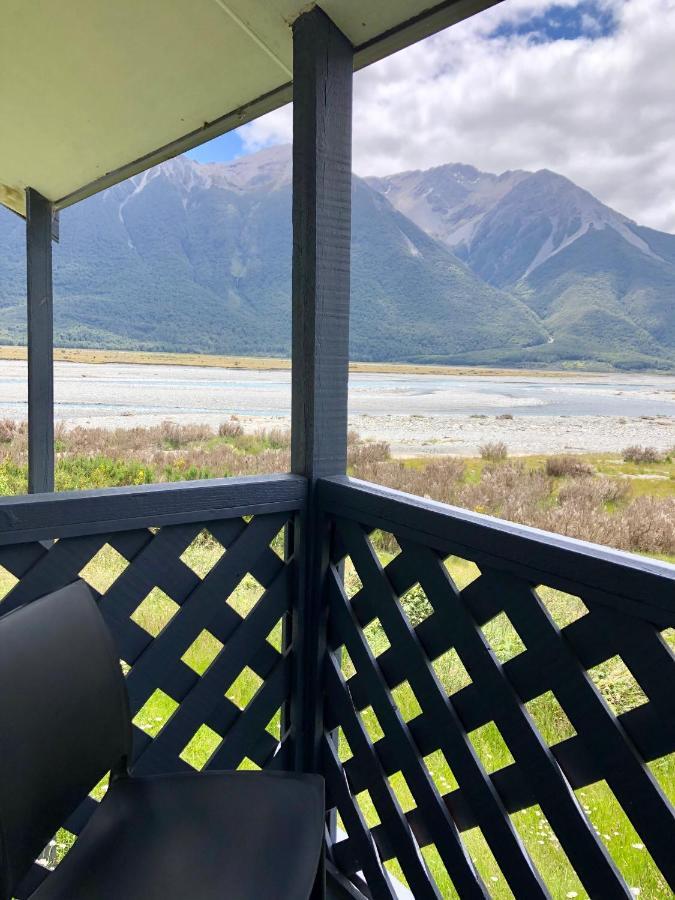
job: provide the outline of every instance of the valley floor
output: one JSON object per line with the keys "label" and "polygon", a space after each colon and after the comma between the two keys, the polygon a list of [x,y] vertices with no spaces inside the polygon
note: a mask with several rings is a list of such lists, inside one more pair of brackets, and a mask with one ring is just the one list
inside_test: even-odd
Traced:
{"label": "valley floor", "polygon": [[[664,453],[675,445],[675,377],[639,374],[505,373],[428,369],[423,372],[395,370],[378,372],[371,366],[351,373],[349,388],[349,425],[366,440],[387,442],[394,457],[476,456],[484,443],[504,441],[511,456],[559,453],[615,453],[632,444],[651,446]],[[180,425],[197,425],[217,429],[223,420],[233,415],[247,432],[290,427],[291,379],[286,360],[267,360],[270,369],[256,368],[260,360],[214,358],[220,365],[203,365],[204,357],[164,358],[149,357],[141,366],[136,354],[61,350],[55,365],[55,418],[62,427],[136,428],[161,425],[167,418]],[[26,420],[27,413],[27,371],[21,348],[3,348],[18,358],[3,360],[0,347],[0,419]]]}
{"label": "valley floor", "polygon": [[635,443],[652,446],[664,453],[675,445],[675,418],[670,416],[650,416],[635,418],[604,416],[519,416],[515,413],[513,419],[504,419],[497,416],[435,417],[419,416],[375,416],[363,415],[351,417],[350,424],[363,438],[388,442],[393,457],[475,456],[483,444],[498,441],[506,443],[510,455],[522,456],[561,453],[611,453]]}
{"label": "valley floor", "polygon": [[[226,356],[194,353],[162,352],[84,348],[72,348],[54,347],[54,357],[56,361],[92,364],[114,364],[192,366],[208,368],[241,369],[261,371],[291,370],[291,359],[279,357]],[[408,363],[351,361],[350,372],[435,375],[474,376],[500,376],[565,377],[578,378],[578,370],[561,371],[553,369],[526,369],[465,365],[461,366],[427,365]],[[27,357],[26,346],[12,345],[0,346],[0,360],[24,361]],[[593,370],[588,374],[599,374]]]}

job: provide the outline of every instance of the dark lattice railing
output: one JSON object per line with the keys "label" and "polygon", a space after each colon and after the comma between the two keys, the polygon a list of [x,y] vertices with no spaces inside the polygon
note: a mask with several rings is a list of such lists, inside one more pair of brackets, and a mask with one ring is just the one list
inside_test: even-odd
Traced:
{"label": "dark lattice railing", "polygon": [[[284,560],[283,529],[304,503],[305,480],[287,476],[7,499],[0,501],[0,613],[82,578],[89,582],[117,644],[127,683],[134,725],[133,771],[144,774],[206,768],[289,767],[289,740],[282,711],[289,698],[292,643],[280,635],[292,600],[291,559]],[[68,837],[79,833],[96,806],[96,791],[64,825]],[[36,866],[20,895],[24,897],[44,876],[46,870]]]}
{"label": "dark lattice railing", "polygon": [[[604,898],[636,896],[635,880],[622,848],[637,857],[649,873],[652,896],[670,896],[675,886],[675,818],[671,803],[675,787],[675,659],[672,651],[675,620],[675,568],[457,510],[349,479],[334,479],[320,484],[320,503],[333,528],[332,558],[328,573],[329,645],[326,679],[326,732],[323,748],[329,803],[338,813],[336,838],[329,852],[330,863],[363,892],[375,898],[396,896],[396,879],[406,881],[414,898],[505,896],[504,881],[517,898],[581,896]],[[595,804],[612,802],[617,825],[603,834]]]}
{"label": "dark lattice railing", "polygon": [[[332,542],[324,594],[310,599],[328,607],[328,652],[325,668],[325,729],[321,755],[329,809],[328,868],[354,896],[395,897],[406,882],[412,896],[635,897],[635,868],[617,848],[640,854],[642,896],[670,896],[675,885],[675,691],[675,571],[672,567],[457,510],[348,479],[319,481],[317,499]],[[0,503],[0,613],[82,577],[92,585],[123,660],[134,718],[134,769],[141,774],[190,768],[293,767],[287,709],[292,690],[296,646],[283,623],[297,604],[292,558],[282,544],[282,531],[305,506],[306,483],[300,478],[284,476],[3,499]],[[95,792],[64,825],[70,835],[79,833],[102,794]],[[46,871],[37,865],[18,896],[27,897]],[[596,808],[612,800],[616,822],[599,822]]]}

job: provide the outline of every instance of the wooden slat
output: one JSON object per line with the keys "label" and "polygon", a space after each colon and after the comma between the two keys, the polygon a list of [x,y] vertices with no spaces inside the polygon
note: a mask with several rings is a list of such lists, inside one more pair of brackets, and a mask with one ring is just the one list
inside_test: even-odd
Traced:
{"label": "wooden slat", "polygon": [[342,634],[345,645],[356,667],[367,675],[372,707],[384,731],[390,735],[395,743],[399,768],[408,784],[418,806],[422,809],[447,868],[452,871],[457,888],[465,897],[485,897],[486,893],[469,859],[457,837],[454,824],[440,800],[434,784],[428,772],[420,760],[418,750],[407,727],[373,659],[371,650],[351,614],[342,586],[337,578],[333,577],[330,582],[331,614]]}
{"label": "wooden slat", "polygon": [[664,626],[675,625],[675,566],[551,533],[478,514],[346,477],[322,478],[318,486],[322,504],[326,511],[347,517],[355,517],[365,525],[398,533],[448,555],[455,554],[502,571],[507,570],[535,585],[544,584],[572,593],[583,590],[585,595],[628,614],[647,619]]}
{"label": "wooden slat", "polygon": [[[353,850],[353,854],[347,865],[343,857],[342,866],[350,876],[362,869],[368,882],[368,886],[375,900],[395,900],[395,893],[389,875],[380,862],[375,845],[362,813],[352,794],[346,780],[333,743],[325,736],[323,743],[323,768],[328,794],[341,809],[345,826],[353,837],[348,840]],[[335,844],[331,849],[335,851]]]}
{"label": "wooden slat", "polygon": [[0,498],[0,545],[126,530],[143,527],[211,521],[269,512],[298,510],[303,507],[306,495],[306,481],[302,477],[291,475],[260,476],[65,492],[54,495],[40,495]]}
{"label": "wooden slat", "polygon": [[[356,525],[338,520],[341,536],[365,588],[377,601],[380,621],[391,644],[403,647],[407,658],[406,678],[423,711],[435,720],[439,735],[439,745],[456,777],[462,781],[472,807],[477,810],[481,827],[503,872],[516,896],[546,897],[546,890],[502,804],[481,764],[468,736],[462,727],[451,704],[447,700],[431,666],[420,647],[413,631],[382,574],[379,562]],[[445,841],[435,842],[442,855]],[[452,862],[448,859],[445,867],[452,868]],[[454,824],[452,830],[456,840]]]}
{"label": "wooden slat", "polygon": [[[437,613],[439,627],[454,634],[456,649],[470,677],[491,708],[490,719],[494,721],[522,772],[526,772],[530,786],[568,856],[577,860],[577,874],[591,896],[629,898],[631,894],[623,883],[610,856],[581,809],[555,758],[528,715],[520,699],[508,681],[488,642],[460,599],[442,562],[429,549],[404,543],[402,548],[421,573],[420,582]],[[483,582],[480,577],[471,587],[475,589]],[[493,584],[484,589],[494,592]]]}
{"label": "wooden slat", "polygon": [[378,814],[386,830],[395,838],[399,861],[416,896],[436,898],[440,895],[430,881],[427,870],[392,788],[387,779],[382,777],[382,773],[370,739],[363,724],[350,703],[335,660],[330,660],[328,664],[327,687],[327,699],[335,711],[341,723],[351,750],[358,757],[363,776]]}

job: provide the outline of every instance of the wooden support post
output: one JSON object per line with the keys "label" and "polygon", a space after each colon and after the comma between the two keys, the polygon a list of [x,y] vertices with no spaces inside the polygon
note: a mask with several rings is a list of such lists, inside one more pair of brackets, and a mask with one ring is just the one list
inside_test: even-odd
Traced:
{"label": "wooden support post", "polygon": [[52,229],[53,213],[52,204],[36,191],[30,188],[26,191],[27,225],[27,343],[28,365],[28,489],[30,493],[54,491],[54,402],[53,379],[53,303],[52,280]]}
{"label": "wooden support post", "polygon": [[[290,718],[292,726],[295,768],[300,771],[320,772],[323,725],[323,663],[325,659],[327,610],[325,592],[330,546],[329,526],[316,505],[315,479],[346,472],[349,332],[351,208],[351,143],[353,47],[321,9],[315,8],[296,19],[293,31],[294,50],[293,165],[292,391],[291,469],[309,480],[306,511],[298,517],[289,542],[296,561],[292,635],[295,650]],[[323,857],[311,898],[319,900],[325,897],[325,861]],[[334,840],[335,817],[327,823],[330,840]]]}
{"label": "wooden support post", "polygon": [[292,414],[291,471],[309,478],[307,511],[296,524],[292,542],[297,563],[293,639],[296,650],[291,718],[294,737],[295,767],[302,771],[318,771],[320,764],[320,744],[322,732],[322,664],[325,652],[325,607],[324,586],[329,554],[329,531],[316,506],[314,485],[317,478],[346,472],[351,218],[351,131],[353,47],[321,9],[315,8],[299,17],[294,24],[294,75],[292,347]]}

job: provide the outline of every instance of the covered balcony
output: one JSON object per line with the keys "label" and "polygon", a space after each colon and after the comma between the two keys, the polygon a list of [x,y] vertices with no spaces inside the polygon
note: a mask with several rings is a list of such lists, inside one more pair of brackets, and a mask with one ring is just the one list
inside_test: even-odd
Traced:
{"label": "covered balcony", "polygon": [[[492,4],[483,0],[452,0],[430,7],[419,0],[366,3],[235,3],[107,4],[69,0],[52,6],[18,4],[3,25],[2,118],[15,123],[0,148],[0,201],[27,219],[30,495],[0,498],[0,616],[82,578],[90,582],[123,666],[134,725],[132,771],[139,774],[257,768],[321,774],[326,787],[325,872],[316,895],[363,898],[487,897],[498,890],[477,864],[465,837],[479,834],[513,897],[633,897],[631,881],[595,823],[583,791],[603,786],[648,858],[663,897],[675,890],[675,821],[672,759],[675,752],[675,659],[667,639],[675,625],[675,568],[667,564],[519,526],[347,477],[347,430],[352,72]],[[54,494],[51,247],[61,209],[292,99],[294,103],[292,470],[290,474]],[[625,668],[641,700],[617,713],[592,675],[595,668],[616,657]],[[75,839],[101,800],[95,791],[62,824]],[[142,607],[156,589],[166,598],[164,618],[149,630]],[[37,861],[15,894],[27,900],[51,871]],[[488,727],[504,750],[498,759],[486,759],[472,737]],[[508,650],[493,645],[489,625],[500,618],[514,635]],[[537,865],[543,851],[559,854],[560,875],[546,879]],[[519,826],[525,814],[542,819],[541,838],[528,839]],[[563,738],[537,710],[542,697],[565,725]],[[228,601],[246,577],[254,586],[245,609]],[[112,576],[105,584],[88,577],[94,561],[108,559]],[[416,588],[424,611],[412,621],[401,599]],[[207,535],[209,552],[195,563],[194,548]],[[57,36],[64,40],[59,55],[48,54]]]}

